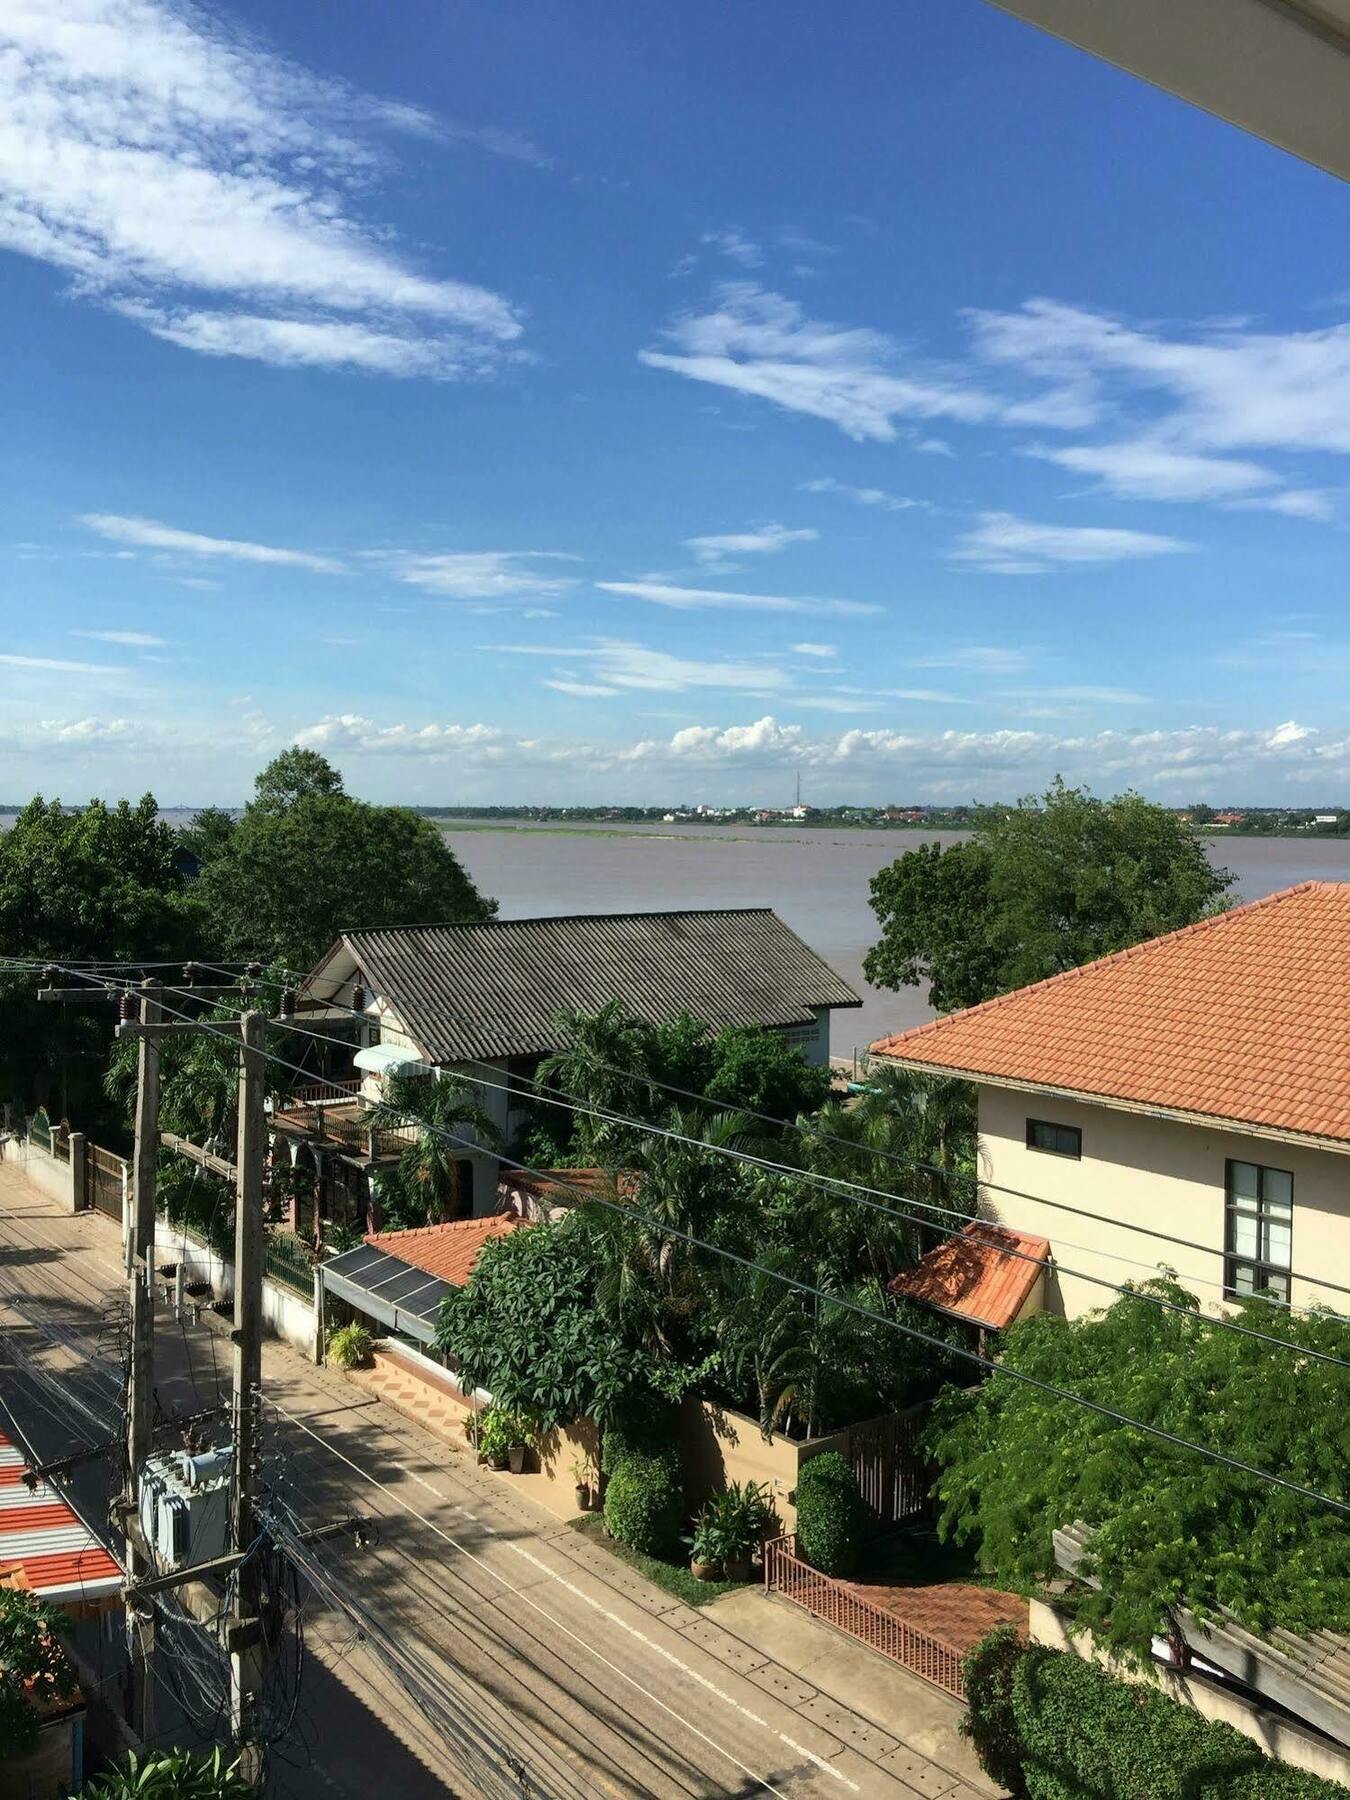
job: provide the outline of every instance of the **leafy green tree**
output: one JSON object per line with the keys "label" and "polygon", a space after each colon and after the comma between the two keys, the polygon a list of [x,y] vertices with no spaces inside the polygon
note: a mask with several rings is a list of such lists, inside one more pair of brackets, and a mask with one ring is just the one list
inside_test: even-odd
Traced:
{"label": "leafy green tree", "polygon": [[468,1151],[453,1138],[471,1133],[487,1150],[500,1148],[500,1132],[480,1102],[480,1090],[466,1080],[444,1073],[432,1078],[417,1075],[389,1077],[382,1098],[368,1109],[369,1122],[379,1130],[413,1126],[418,1134],[401,1153],[393,1171],[380,1177],[379,1197],[383,1229],[401,1229],[458,1218],[467,1204],[461,1193],[460,1166]]}
{"label": "leafy green tree", "polygon": [[799,1049],[780,1034],[752,1027],[729,1027],[718,1034],[710,1047],[711,1067],[703,1091],[709,1101],[721,1106],[732,1106],[790,1122],[802,1114],[814,1113],[824,1102],[831,1088],[830,1069],[809,1064]]}
{"label": "leafy green tree", "polygon": [[448,1294],[437,1325],[436,1348],[456,1360],[467,1383],[485,1388],[500,1407],[531,1418],[543,1433],[587,1415],[603,1426],[614,1418],[632,1389],[650,1386],[651,1360],[640,1345],[627,1340],[612,1309],[603,1304],[597,1292],[598,1250],[584,1220],[575,1217],[520,1229],[484,1247],[467,1285]]}
{"label": "leafy green tree", "polygon": [[238,820],[231,811],[218,807],[206,807],[197,812],[189,825],[179,828],[178,843],[181,849],[200,869],[228,852],[238,826]]}
{"label": "leafy green tree", "polygon": [[1182,1308],[1171,1313],[1128,1293],[1106,1310],[1071,1322],[1045,1315],[1016,1324],[1006,1334],[999,1370],[975,1392],[951,1392],[939,1399],[929,1446],[940,1467],[941,1532],[977,1544],[981,1565],[1011,1586],[1022,1587],[1056,1576],[1053,1532],[1081,1522],[1091,1535],[1087,1572],[1101,1584],[1076,1597],[1077,1615],[1112,1646],[1141,1655],[1181,1606],[1202,1616],[1227,1607],[1250,1631],[1341,1629],[1350,1613],[1350,1537],[1341,1514],[1015,1379],[1012,1370],[1341,1499],[1350,1458],[1350,1367],[1297,1354],[1299,1346],[1350,1360],[1350,1322],[1332,1314],[1295,1317],[1259,1299],[1243,1303],[1238,1318],[1290,1344],[1288,1351],[1226,1329],[1169,1279],[1144,1285]]}
{"label": "leafy green tree", "polygon": [[0,1589],[0,1760],[28,1755],[36,1744],[41,1722],[40,1705],[73,1697],[77,1686],[74,1669],[61,1643],[69,1630],[69,1618],[59,1609],[36,1599],[32,1594],[12,1589]]}
{"label": "leafy green tree", "polygon": [[[191,942],[194,921],[172,831],[159,820],[156,801],[148,793],[136,805],[93,802],[78,811],[35,797],[0,838],[0,944],[9,956],[67,962],[95,959],[159,961],[185,955]],[[112,1037],[112,1011],[38,1002],[38,975],[0,978],[0,1093],[28,1107],[41,1101],[58,1115],[68,1112],[86,1125],[98,1119],[99,1070]]]}
{"label": "leafy green tree", "polygon": [[877,874],[871,884],[871,903],[883,933],[864,961],[867,980],[882,988],[929,983],[931,1003],[942,1012],[969,1005],[1191,923],[1220,909],[1233,875],[1210,866],[1199,838],[1175,814],[1130,792],[1106,802],[1058,781],[1041,799],[1029,797],[1004,813],[984,815],[971,839],[948,847],[922,845]]}
{"label": "leafy green tree", "polygon": [[317,752],[291,749],[273,761],[256,779],[256,792],[223,853],[206,862],[195,889],[206,916],[207,937],[221,956],[258,956],[296,970],[309,970],[343,929],[487,919],[496,905],[480,896],[436,827],[407,808],[369,805],[344,793],[339,775]]}

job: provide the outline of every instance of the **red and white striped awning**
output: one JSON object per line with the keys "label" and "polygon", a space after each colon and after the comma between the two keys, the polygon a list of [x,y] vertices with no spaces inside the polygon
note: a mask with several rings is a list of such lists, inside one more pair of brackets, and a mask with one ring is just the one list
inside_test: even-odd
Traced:
{"label": "red and white striped awning", "polygon": [[31,1493],[22,1478],[27,1465],[21,1453],[0,1433],[0,1586],[29,1590],[44,1601],[65,1605],[105,1601],[119,1592],[124,1576],[109,1552],[52,1487],[41,1481]]}

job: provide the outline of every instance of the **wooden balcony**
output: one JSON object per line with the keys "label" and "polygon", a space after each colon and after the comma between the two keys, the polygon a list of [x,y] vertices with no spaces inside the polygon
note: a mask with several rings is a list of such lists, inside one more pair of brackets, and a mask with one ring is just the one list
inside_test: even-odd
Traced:
{"label": "wooden balcony", "polygon": [[364,1162],[395,1160],[418,1135],[416,1126],[384,1127],[377,1129],[371,1124],[368,1104],[360,1095],[360,1081],[328,1081],[299,1087],[275,1106],[270,1116],[270,1127],[283,1135],[334,1150],[347,1157]]}

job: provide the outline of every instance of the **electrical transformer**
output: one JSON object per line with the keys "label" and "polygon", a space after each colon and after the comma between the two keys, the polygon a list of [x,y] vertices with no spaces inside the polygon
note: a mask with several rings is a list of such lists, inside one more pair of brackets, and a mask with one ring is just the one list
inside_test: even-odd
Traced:
{"label": "electrical transformer", "polygon": [[160,1571],[169,1572],[223,1555],[227,1547],[232,1449],[227,1446],[197,1456],[182,1450],[148,1458],[141,1472],[139,1512],[142,1533]]}

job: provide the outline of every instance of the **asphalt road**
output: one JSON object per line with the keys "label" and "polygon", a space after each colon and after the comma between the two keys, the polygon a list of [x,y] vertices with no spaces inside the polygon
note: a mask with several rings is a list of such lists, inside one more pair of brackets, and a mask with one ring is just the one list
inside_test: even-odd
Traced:
{"label": "asphalt road", "polygon": [[[575,1796],[900,1796],[947,1791],[946,1785],[909,1786],[869,1754],[866,1722],[834,1712],[831,1731],[793,1703],[802,1685],[706,1618],[657,1590],[564,1525],[552,1521],[472,1463],[330,1371],[315,1369],[286,1347],[268,1341],[264,1361],[266,1423],[263,1479],[305,1527],[356,1513],[376,1520],[376,1541],[362,1549],[345,1536],[312,1550],[314,1581],[333,1604],[307,1607],[306,1666],[292,1731],[277,1745],[270,1781],[274,1793],[368,1798],[369,1794]],[[119,1429],[113,1319],[125,1290],[117,1229],[97,1215],[64,1216],[14,1169],[0,1166],[0,1324],[7,1353],[0,1368],[0,1396],[43,1456]],[[203,1325],[187,1328],[157,1308],[157,1390],[162,1406],[186,1413],[226,1397],[229,1345]],[[164,1650],[176,1685],[194,1682],[203,1712],[211,1662],[179,1625]],[[82,1478],[95,1507],[113,1479],[107,1466]]]}

